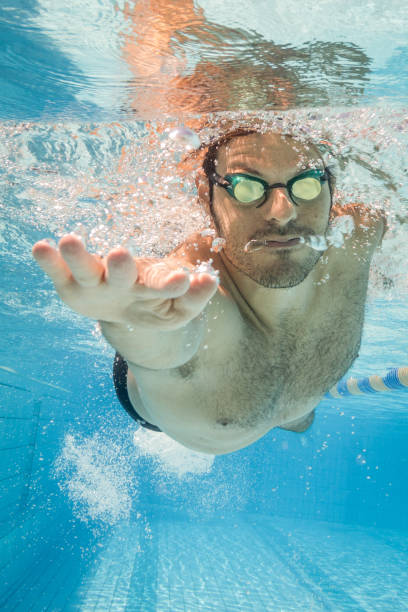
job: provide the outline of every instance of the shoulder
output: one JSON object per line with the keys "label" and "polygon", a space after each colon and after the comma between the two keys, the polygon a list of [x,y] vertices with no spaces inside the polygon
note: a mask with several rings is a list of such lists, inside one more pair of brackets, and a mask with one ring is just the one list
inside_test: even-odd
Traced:
{"label": "shoulder", "polygon": [[212,241],[211,236],[203,236],[201,232],[195,232],[188,237],[185,242],[174,249],[167,257],[171,259],[175,259],[182,261],[186,264],[197,265],[198,263],[212,259],[213,261],[218,260],[217,254],[211,249]]}
{"label": "shoulder", "polygon": [[374,249],[380,246],[384,235],[387,230],[387,223],[385,211],[373,208],[361,203],[349,203],[345,205],[334,205],[331,212],[331,222],[337,218],[343,216],[352,216],[354,223],[353,240],[365,247],[369,246]]}

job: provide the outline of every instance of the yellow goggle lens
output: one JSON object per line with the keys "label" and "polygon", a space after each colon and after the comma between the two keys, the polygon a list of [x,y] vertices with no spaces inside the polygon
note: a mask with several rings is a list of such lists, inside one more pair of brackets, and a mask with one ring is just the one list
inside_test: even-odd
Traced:
{"label": "yellow goggle lens", "polygon": [[234,190],[234,197],[240,202],[245,203],[249,203],[258,200],[264,196],[265,190],[263,185],[259,182],[249,179],[242,179],[235,185]]}
{"label": "yellow goggle lens", "polygon": [[292,192],[293,196],[305,200],[311,200],[315,198],[320,194],[321,190],[321,183],[318,179],[311,177],[306,177],[295,182],[292,187]]}

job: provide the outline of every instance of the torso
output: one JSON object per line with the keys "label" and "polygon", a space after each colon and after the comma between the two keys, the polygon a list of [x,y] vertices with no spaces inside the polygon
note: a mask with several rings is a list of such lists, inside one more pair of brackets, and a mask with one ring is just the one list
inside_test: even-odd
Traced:
{"label": "torso", "polygon": [[304,312],[299,306],[290,310],[271,328],[265,331],[239,296],[220,262],[215,259],[214,266],[221,268],[221,281],[219,290],[205,309],[206,331],[198,352],[189,362],[178,368],[156,371],[139,368],[134,371],[142,404],[134,388],[129,387],[131,400],[144,417],[184,445],[203,452],[219,454],[230,452],[248,445],[264,435],[272,428],[307,415],[319,402],[322,396],[345,374],[358,354],[362,331],[370,261],[375,245],[371,246],[363,260],[348,246],[340,249],[329,248],[313,271],[316,280],[313,302]]}

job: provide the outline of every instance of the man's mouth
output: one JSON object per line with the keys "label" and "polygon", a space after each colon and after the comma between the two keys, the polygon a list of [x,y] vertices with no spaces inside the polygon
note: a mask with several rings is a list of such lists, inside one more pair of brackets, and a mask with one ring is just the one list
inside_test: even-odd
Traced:
{"label": "man's mouth", "polygon": [[283,237],[280,239],[274,239],[252,240],[247,243],[244,248],[244,252],[248,253],[257,251],[265,248],[270,249],[278,249],[291,248],[300,243],[301,243],[300,237],[289,238]]}
{"label": "man's mouth", "polygon": [[264,242],[265,246],[270,247],[278,248],[291,247],[300,242],[300,237],[295,237],[297,238],[293,238],[284,240],[278,239],[280,240],[265,240]]}

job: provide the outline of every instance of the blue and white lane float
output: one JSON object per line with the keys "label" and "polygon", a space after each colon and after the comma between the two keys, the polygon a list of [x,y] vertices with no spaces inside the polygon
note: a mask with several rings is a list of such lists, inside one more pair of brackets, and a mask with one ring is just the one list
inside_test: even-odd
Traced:
{"label": "blue and white lane float", "polygon": [[396,368],[389,368],[387,374],[383,376],[375,375],[357,379],[352,377],[347,379],[343,379],[324,395],[328,398],[340,398],[352,396],[363,395],[385,392],[389,392],[393,390],[408,390],[408,366]]}

